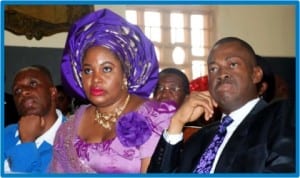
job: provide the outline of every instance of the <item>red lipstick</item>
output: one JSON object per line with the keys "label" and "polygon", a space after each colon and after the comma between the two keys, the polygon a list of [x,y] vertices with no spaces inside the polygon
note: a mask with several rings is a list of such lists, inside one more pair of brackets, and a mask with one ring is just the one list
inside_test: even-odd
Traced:
{"label": "red lipstick", "polygon": [[90,91],[91,94],[95,96],[102,96],[104,94],[104,90],[97,88],[91,88]]}

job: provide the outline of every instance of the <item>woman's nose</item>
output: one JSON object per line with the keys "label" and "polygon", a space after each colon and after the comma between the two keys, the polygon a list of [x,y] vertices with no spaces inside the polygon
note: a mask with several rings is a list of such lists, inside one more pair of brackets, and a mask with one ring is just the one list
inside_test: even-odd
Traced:
{"label": "woman's nose", "polygon": [[104,81],[103,80],[101,74],[100,74],[97,72],[95,72],[93,76],[93,81],[97,83]]}

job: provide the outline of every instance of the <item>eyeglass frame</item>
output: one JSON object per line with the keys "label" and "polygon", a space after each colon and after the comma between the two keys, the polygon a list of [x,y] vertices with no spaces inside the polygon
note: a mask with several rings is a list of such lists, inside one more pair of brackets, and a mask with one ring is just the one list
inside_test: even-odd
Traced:
{"label": "eyeglass frame", "polygon": [[174,86],[169,87],[167,86],[158,85],[157,88],[157,92],[163,92],[164,90],[169,91],[173,93],[177,93],[176,94],[183,89],[177,86],[172,87]]}

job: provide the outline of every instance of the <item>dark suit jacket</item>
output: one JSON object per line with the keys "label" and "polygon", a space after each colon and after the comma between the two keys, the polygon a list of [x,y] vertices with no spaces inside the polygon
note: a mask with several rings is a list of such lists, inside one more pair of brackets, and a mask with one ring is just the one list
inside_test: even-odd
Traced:
{"label": "dark suit jacket", "polygon": [[[294,105],[287,101],[278,101],[268,105],[262,100],[260,100],[235,131],[226,145],[219,159],[215,169],[215,173],[224,173],[228,172],[241,173],[254,173],[277,172],[295,172],[295,130]],[[173,145],[169,144],[161,137],[150,163],[148,172],[193,172],[201,156],[210,143],[215,133],[219,123],[215,123],[207,126],[201,129],[196,133],[183,145],[183,142]]]}

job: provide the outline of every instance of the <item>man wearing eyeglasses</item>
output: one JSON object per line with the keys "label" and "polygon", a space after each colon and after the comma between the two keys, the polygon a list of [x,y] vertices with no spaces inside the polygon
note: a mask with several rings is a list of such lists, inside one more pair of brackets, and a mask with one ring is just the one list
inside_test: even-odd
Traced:
{"label": "man wearing eyeglasses", "polygon": [[173,101],[178,105],[176,106],[180,106],[184,100],[186,95],[190,94],[189,86],[189,82],[187,77],[183,72],[178,69],[174,68],[166,68],[160,72],[158,84],[154,92],[154,99],[160,101],[169,101],[169,100]]}

